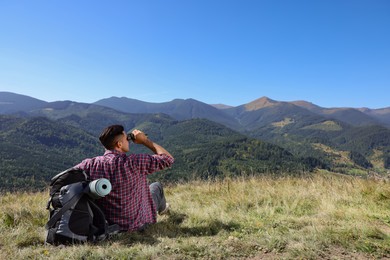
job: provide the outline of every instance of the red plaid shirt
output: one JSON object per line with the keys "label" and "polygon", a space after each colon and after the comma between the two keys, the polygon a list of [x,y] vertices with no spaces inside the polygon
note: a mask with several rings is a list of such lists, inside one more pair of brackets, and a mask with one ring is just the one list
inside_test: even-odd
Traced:
{"label": "red plaid shirt", "polygon": [[122,230],[134,231],[149,223],[155,223],[157,218],[156,206],[154,204],[149,188],[148,182],[146,177],[147,175],[171,166],[175,160],[171,157],[166,155],[133,154],[129,155],[113,150],[106,150],[103,156],[99,156],[84,160],[76,166],[82,169],[90,176],[91,180],[102,178],[110,180],[112,187],[110,194],[98,200],[97,201],[102,208],[106,217],[110,224],[118,224]]}

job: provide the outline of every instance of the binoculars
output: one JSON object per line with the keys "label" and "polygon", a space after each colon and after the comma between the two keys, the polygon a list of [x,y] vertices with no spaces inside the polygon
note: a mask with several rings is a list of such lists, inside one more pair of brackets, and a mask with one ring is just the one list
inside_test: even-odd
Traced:
{"label": "binoculars", "polygon": [[[130,132],[130,133],[127,134],[127,140],[130,141],[130,140],[134,142],[135,140],[135,135],[134,134]],[[146,133],[145,136],[148,136]]]}
{"label": "binoculars", "polygon": [[130,141],[130,140],[133,141],[135,140],[135,135],[132,133],[128,133],[127,136],[127,140]]}

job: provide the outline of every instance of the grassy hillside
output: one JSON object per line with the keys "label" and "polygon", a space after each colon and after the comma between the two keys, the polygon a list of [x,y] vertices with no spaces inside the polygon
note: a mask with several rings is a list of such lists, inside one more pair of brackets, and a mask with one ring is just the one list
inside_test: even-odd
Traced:
{"label": "grassy hillside", "polygon": [[326,173],[318,173],[303,178],[295,177],[276,178],[266,177],[258,177],[235,179],[211,182],[195,182],[166,187],[167,198],[173,209],[169,216],[160,217],[157,224],[153,226],[144,233],[121,234],[97,245],[84,245],[64,247],[44,246],[44,225],[48,216],[45,207],[47,200],[47,193],[8,193],[0,195],[0,259],[215,259],[238,258],[279,259],[390,259],[390,184]]}

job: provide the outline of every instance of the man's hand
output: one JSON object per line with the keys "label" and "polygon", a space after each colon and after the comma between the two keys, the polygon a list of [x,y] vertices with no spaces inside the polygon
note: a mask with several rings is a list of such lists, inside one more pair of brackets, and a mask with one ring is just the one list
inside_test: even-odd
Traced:
{"label": "man's hand", "polygon": [[145,144],[145,143],[148,139],[146,135],[141,131],[137,129],[133,130],[132,132],[135,138],[134,141],[134,143],[139,144]]}
{"label": "man's hand", "polygon": [[131,132],[134,134],[135,139],[133,142],[136,144],[141,144],[145,146],[150,149],[153,153],[158,154],[165,154],[173,158],[173,157],[166,149],[161,146],[155,143],[149,139],[148,138],[143,132],[137,129],[136,129]]}

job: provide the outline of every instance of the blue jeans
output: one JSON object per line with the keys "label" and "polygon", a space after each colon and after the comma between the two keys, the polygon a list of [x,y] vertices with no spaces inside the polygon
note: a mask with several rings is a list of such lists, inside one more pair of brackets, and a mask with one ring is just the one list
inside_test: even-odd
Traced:
{"label": "blue jeans", "polygon": [[155,182],[149,185],[149,186],[152,197],[153,200],[156,207],[157,212],[159,212],[163,211],[166,207],[166,200],[164,194],[163,188],[160,182]]}

